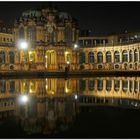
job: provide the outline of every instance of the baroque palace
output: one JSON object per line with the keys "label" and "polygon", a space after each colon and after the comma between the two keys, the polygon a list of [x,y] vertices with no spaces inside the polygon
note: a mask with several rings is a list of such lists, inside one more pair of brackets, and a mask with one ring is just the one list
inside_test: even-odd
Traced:
{"label": "baroque palace", "polygon": [[35,10],[31,10],[23,12],[21,16],[16,20],[13,27],[7,26],[1,22],[0,25],[0,70],[19,71],[23,70],[38,71],[44,70],[53,71],[57,70],[62,71],[68,66],[71,70],[140,70],[140,49],[139,45],[140,39],[140,32],[126,33],[116,35],[100,36],[80,36],[80,30],[78,27],[77,21],[73,18],[68,13],[59,11],[53,8],[45,8],[47,9]]}

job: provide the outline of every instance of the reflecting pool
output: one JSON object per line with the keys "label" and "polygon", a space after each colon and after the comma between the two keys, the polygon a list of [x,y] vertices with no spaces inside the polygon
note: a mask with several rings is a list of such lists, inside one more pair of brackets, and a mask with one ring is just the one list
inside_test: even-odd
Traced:
{"label": "reflecting pool", "polygon": [[43,78],[33,79],[0,79],[0,138],[140,138],[140,131],[138,128],[140,125],[140,77],[92,77],[90,78],[70,78],[66,79],[60,78],[49,78],[41,79]]}

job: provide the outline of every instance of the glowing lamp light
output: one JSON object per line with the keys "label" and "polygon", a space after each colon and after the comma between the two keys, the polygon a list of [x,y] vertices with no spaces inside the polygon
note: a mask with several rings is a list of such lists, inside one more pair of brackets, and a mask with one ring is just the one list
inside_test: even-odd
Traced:
{"label": "glowing lamp light", "polygon": [[74,48],[77,48],[79,46],[76,44],[74,44]]}
{"label": "glowing lamp light", "polygon": [[66,88],[65,91],[67,94],[69,92],[68,88]]}
{"label": "glowing lamp light", "polygon": [[69,60],[68,62],[67,60],[67,64],[70,64]]}
{"label": "glowing lamp light", "polygon": [[54,94],[54,91],[52,91],[51,94]]}
{"label": "glowing lamp light", "polygon": [[18,42],[17,46],[18,44],[18,48],[25,50],[28,48],[28,43],[26,41],[22,40],[18,41]]}
{"label": "glowing lamp light", "polygon": [[28,47],[28,46],[27,42],[21,42],[20,46],[22,50],[23,49],[27,49]]}
{"label": "glowing lamp light", "polygon": [[67,55],[68,53],[66,50],[65,54]]}
{"label": "glowing lamp light", "polygon": [[21,95],[21,99],[22,103],[24,103],[28,102],[28,96],[27,95],[23,95],[22,97]]}
{"label": "glowing lamp light", "polygon": [[76,95],[74,97],[76,101],[78,98],[78,96]]}

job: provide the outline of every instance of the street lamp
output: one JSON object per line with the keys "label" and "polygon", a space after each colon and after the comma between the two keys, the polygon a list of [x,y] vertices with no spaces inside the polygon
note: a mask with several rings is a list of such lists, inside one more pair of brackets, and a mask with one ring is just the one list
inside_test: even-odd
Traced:
{"label": "street lamp", "polygon": [[19,103],[22,104],[26,104],[29,100],[29,96],[26,94],[22,95],[20,95],[19,98]]}
{"label": "street lamp", "polygon": [[74,48],[76,51],[76,60],[75,67],[76,69],[77,61],[77,52],[78,44],[74,44]]}
{"label": "street lamp", "polygon": [[67,62],[68,66],[70,63],[68,60]]}
{"label": "street lamp", "polygon": [[28,48],[28,43],[24,40],[19,40],[17,46],[18,44],[18,48],[23,50],[27,50]]}
{"label": "street lamp", "polygon": [[75,50],[78,46],[77,44],[74,44],[74,45]]}
{"label": "street lamp", "polygon": [[19,49],[24,51],[24,56],[25,54],[24,59],[24,64],[26,60],[27,62],[27,51],[29,46],[27,41],[23,40],[19,40],[17,44],[17,46]]}
{"label": "street lamp", "polygon": [[78,95],[76,93],[74,96],[75,100],[79,99],[78,98]]}

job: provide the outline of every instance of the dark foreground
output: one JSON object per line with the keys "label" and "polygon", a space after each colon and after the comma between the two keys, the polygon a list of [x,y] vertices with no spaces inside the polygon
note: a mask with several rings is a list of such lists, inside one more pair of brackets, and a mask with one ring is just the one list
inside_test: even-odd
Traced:
{"label": "dark foreground", "polygon": [[15,118],[11,118],[11,120],[8,120],[2,123],[1,121],[0,126],[0,137],[3,138],[140,138],[140,132],[139,128],[140,124],[140,112],[139,110],[135,110],[122,108],[99,106],[95,106],[93,107],[84,107],[80,108],[80,112],[75,121],[68,130],[49,136],[39,134],[33,135],[29,135],[25,134],[22,130],[15,122]]}
{"label": "dark foreground", "polygon": [[25,77],[23,78],[28,77],[78,77],[82,75],[83,76],[89,77],[93,76],[91,77],[102,76],[140,76],[140,71],[110,71],[112,70],[108,71],[100,71],[102,70],[95,71],[91,71],[86,70],[82,71],[71,71],[67,72],[63,71],[1,71],[0,73],[0,77],[5,77],[3,78],[8,77],[8,78],[15,77],[20,78]]}

